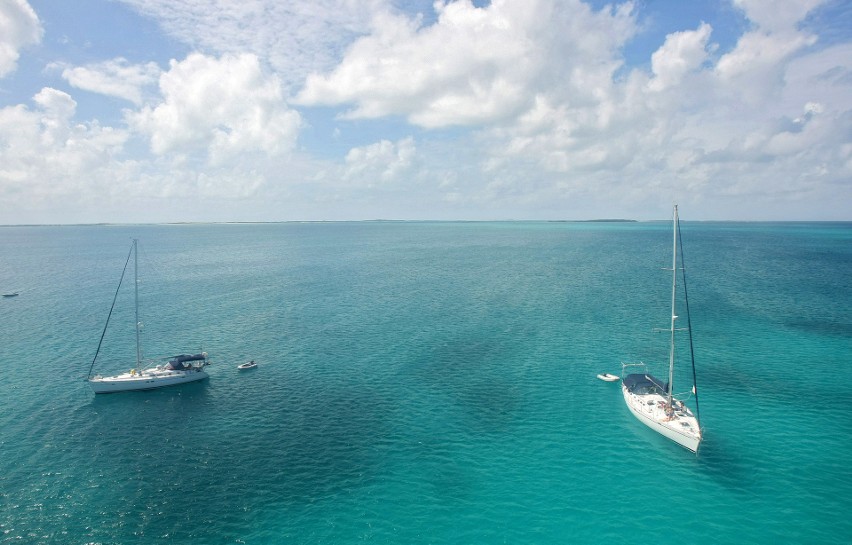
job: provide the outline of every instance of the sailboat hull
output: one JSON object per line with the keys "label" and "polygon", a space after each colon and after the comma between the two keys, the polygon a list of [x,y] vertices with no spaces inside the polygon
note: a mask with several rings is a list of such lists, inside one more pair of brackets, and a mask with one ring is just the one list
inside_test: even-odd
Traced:
{"label": "sailboat hull", "polygon": [[[658,433],[691,451],[697,453],[701,442],[701,431],[697,420],[688,409],[676,410],[670,415],[665,412],[666,398],[657,393],[639,394],[631,392],[622,382],[622,391],[627,407],[639,421]],[[675,398],[674,405],[678,407],[679,403]]]}
{"label": "sailboat hull", "polygon": [[166,370],[157,368],[153,370],[145,370],[140,373],[124,373],[119,375],[107,377],[97,376],[87,380],[95,394],[150,390],[198,381],[208,378],[208,374],[201,369],[183,370]]}

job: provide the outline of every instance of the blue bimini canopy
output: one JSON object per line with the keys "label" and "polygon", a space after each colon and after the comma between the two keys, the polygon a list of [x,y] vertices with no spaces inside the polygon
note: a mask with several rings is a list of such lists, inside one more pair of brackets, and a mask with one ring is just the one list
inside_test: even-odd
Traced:
{"label": "blue bimini canopy", "polygon": [[656,393],[662,395],[667,395],[668,391],[668,385],[659,379],[648,374],[630,374],[623,379],[623,383],[629,392],[642,395]]}
{"label": "blue bimini canopy", "polygon": [[206,355],[202,353],[201,354],[189,355],[179,355],[172,358],[168,363],[168,368],[178,370],[187,368],[191,366],[191,363],[187,364],[187,362],[200,361],[206,360]]}
{"label": "blue bimini canopy", "polygon": [[175,356],[172,361],[179,363],[191,361],[198,361],[203,360],[207,357],[203,354],[187,355],[183,355]]}

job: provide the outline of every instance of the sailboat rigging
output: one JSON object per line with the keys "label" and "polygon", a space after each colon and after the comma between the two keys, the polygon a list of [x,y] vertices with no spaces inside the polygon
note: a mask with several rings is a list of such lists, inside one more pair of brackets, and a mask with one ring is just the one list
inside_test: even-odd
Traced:
{"label": "sailboat rigging", "polygon": [[[140,335],[138,279],[138,239],[133,239],[105,325],[89,371],[87,381],[95,393],[110,393],[126,391],[147,390],[202,380],[209,376],[203,369],[210,363],[206,352],[192,355],[182,355],[174,356],[164,365],[146,366],[143,361]],[[136,357],[136,366],[128,372],[111,376],[91,375],[97,360],[130,260],[132,254],[134,258],[134,286]]]}
{"label": "sailboat rigging", "polygon": [[[645,364],[623,364],[622,392],[627,406],[637,419],[655,431],[693,452],[697,453],[702,439],[702,433],[698,413],[698,402],[693,344],[681,239],[677,204],[673,211],[673,246],[672,259],[671,314],[670,327],[664,331],[669,331],[669,358],[668,381],[664,382],[648,373]],[[676,333],[684,330],[688,331],[690,353],[692,368],[692,393],[694,397],[695,412],[673,394],[674,372],[675,365]],[[678,277],[683,283],[684,309],[686,313],[687,323],[685,328],[676,328],[676,322],[679,318],[677,311],[677,295]],[[642,372],[624,375],[631,367],[642,367]],[[677,265],[680,250],[680,269]]]}

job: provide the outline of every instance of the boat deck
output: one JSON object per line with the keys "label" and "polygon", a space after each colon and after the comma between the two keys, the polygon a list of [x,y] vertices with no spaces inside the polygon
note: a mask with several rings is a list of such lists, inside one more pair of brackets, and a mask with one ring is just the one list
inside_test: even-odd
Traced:
{"label": "boat deck", "polygon": [[689,408],[677,399],[673,400],[674,410],[666,412],[666,398],[658,393],[638,394],[633,393],[622,387],[623,392],[626,403],[635,416],[648,426],[692,451],[696,451],[701,440],[701,433],[699,423]]}

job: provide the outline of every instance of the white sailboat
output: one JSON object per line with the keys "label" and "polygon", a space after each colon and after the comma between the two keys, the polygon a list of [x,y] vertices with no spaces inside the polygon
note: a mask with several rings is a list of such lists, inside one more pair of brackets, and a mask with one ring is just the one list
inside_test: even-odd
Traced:
{"label": "white sailboat", "polygon": [[130,258],[130,253],[124,268],[115,297],[94,358],[92,363],[87,381],[96,394],[156,389],[205,379],[209,375],[203,370],[210,363],[206,352],[192,355],[181,355],[172,357],[166,364],[149,366],[143,365],[140,337],[138,282],[138,261],[137,240],[133,239],[131,251],[134,257],[134,288],[136,328],[136,367],[127,372],[111,376],[92,375],[91,372],[97,359],[124,275]]}
{"label": "white sailboat", "polygon": [[[682,268],[678,269],[678,244],[680,235],[678,211],[675,204],[673,214],[673,233],[671,321],[667,330],[670,334],[669,368],[668,381],[664,382],[648,373],[644,364],[623,364],[622,383],[622,392],[627,406],[637,419],[655,431],[693,452],[697,453],[702,439],[702,432],[698,415],[698,401],[693,359],[692,372],[693,380],[692,393],[695,405],[695,414],[684,402],[673,395],[673,385],[675,361],[675,332],[687,330],[689,334],[690,353],[692,356],[692,342],[685,274]],[[679,317],[676,311],[678,273],[683,278],[685,308],[687,320],[687,328],[676,328],[676,321]],[[643,371],[626,374],[630,367],[642,367]]]}

